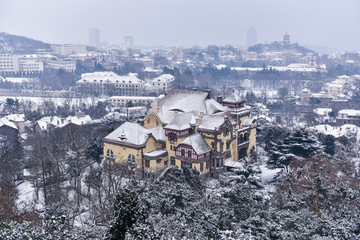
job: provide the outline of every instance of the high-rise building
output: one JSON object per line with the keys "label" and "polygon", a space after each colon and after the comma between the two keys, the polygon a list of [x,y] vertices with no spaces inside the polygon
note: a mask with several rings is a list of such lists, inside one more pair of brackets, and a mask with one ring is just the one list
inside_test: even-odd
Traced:
{"label": "high-rise building", "polygon": [[99,46],[100,44],[99,29],[95,28],[91,28],[90,30],[89,28],[89,44],[92,46]]}
{"label": "high-rise building", "polygon": [[133,43],[134,41],[133,36],[126,36],[124,37],[125,43],[125,48],[128,49],[133,49]]}
{"label": "high-rise building", "polygon": [[255,45],[257,42],[257,32],[255,28],[252,27],[247,30],[247,47]]}

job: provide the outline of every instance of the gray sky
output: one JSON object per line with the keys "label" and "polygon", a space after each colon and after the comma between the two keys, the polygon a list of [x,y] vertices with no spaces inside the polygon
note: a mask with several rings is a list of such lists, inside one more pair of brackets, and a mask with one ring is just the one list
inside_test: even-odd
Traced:
{"label": "gray sky", "polygon": [[360,0],[221,0],[101,0],[0,0],[0,30],[13,34],[21,35],[51,43],[88,43],[88,29],[94,27],[100,29],[100,39],[116,44],[124,43],[124,36],[133,35],[135,45],[204,46],[212,44],[225,45],[246,46],[246,30],[252,26],[257,30],[257,42],[281,40],[285,33],[290,34],[292,43],[296,41],[300,44],[330,47],[351,51],[360,49]]}

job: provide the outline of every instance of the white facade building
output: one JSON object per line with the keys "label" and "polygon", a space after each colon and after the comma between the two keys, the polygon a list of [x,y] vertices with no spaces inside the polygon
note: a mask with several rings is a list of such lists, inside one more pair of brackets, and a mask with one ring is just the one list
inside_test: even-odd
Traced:
{"label": "white facade building", "polygon": [[85,53],[87,52],[86,47],[85,45],[73,44],[53,44],[52,46],[51,44],[51,49],[56,53],[60,55],[67,55],[81,53]]}
{"label": "white facade building", "polygon": [[131,73],[125,76],[120,76],[112,72],[95,72],[93,73],[85,73],[81,75],[81,79],[76,83],[78,92],[87,94],[110,95],[116,95],[137,96],[142,95],[145,91],[145,82],[137,77],[137,74]]}
{"label": "white facade building", "polygon": [[130,102],[135,106],[151,106],[153,102],[153,101],[161,99],[161,96],[159,97],[138,96],[113,96],[108,99],[108,103],[112,106],[119,107],[126,107],[129,102]]}
{"label": "white facade building", "polygon": [[36,73],[43,72],[43,62],[35,55],[27,55],[23,56],[19,55],[0,55],[0,72],[5,73]]}
{"label": "white facade building", "polygon": [[63,69],[69,72],[74,72],[76,69],[76,62],[72,60],[65,60],[59,59],[61,60],[49,60],[48,62],[48,66],[49,68],[58,69]]}
{"label": "white facade building", "polygon": [[170,74],[162,74],[162,75],[158,77],[153,79],[151,83],[152,85],[152,86],[157,93],[163,92],[167,92],[171,90],[172,90],[174,80],[175,80],[174,76]]}

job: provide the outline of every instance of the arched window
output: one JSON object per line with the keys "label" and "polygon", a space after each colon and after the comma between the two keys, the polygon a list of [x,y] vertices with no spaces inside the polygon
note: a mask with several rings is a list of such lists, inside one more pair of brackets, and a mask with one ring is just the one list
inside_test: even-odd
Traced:
{"label": "arched window", "polygon": [[133,154],[129,154],[128,157],[128,163],[131,167],[135,167],[136,165],[135,156]]}

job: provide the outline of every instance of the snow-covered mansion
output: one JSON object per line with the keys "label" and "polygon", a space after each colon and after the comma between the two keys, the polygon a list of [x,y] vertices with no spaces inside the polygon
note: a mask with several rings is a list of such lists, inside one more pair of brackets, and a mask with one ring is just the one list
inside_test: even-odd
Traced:
{"label": "snow-covered mansion", "polygon": [[245,105],[243,101],[236,92],[224,99],[218,96],[217,100],[211,99],[209,91],[201,92],[197,91],[173,90],[163,98],[155,102],[145,118],[143,126],[136,123],[126,122],[104,138],[104,160],[127,165],[142,177],[157,173],[166,168],[176,166],[180,167],[189,166],[198,170],[201,174],[218,173],[224,170],[224,166],[229,160],[236,161],[245,156],[255,154],[256,142],[256,131],[257,123],[255,119],[251,118],[251,108]]}

